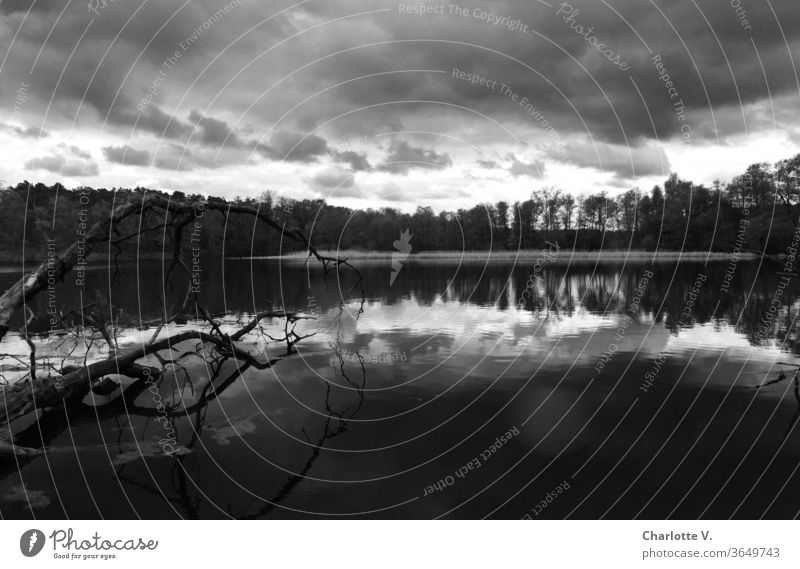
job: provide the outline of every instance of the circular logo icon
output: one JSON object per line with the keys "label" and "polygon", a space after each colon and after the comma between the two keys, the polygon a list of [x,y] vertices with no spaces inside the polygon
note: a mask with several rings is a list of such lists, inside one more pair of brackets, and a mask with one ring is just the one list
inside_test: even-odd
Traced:
{"label": "circular logo icon", "polygon": [[23,533],[20,539],[20,549],[22,554],[27,557],[33,557],[40,553],[45,544],[45,534],[40,530],[34,528]]}

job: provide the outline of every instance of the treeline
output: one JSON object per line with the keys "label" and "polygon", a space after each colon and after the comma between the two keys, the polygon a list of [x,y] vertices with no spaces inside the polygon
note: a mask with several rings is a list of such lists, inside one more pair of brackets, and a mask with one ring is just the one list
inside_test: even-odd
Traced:
{"label": "treeline", "polygon": [[[508,250],[540,248],[548,241],[579,250],[613,249],[727,251],[737,247],[780,252],[790,243],[800,209],[800,155],[774,164],[754,164],[727,184],[698,185],[674,175],[647,193],[634,189],[613,197],[603,193],[575,196],[550,187],[535,191],[524,201],[479,204],[471,208],[436,213],[429,207],[419,206],[413,215],[391,208],[357,210],[328,204],[323,200],[293,200],[266,193],[259,199],[234,198],[236,202],[257,206],[287,228],[302,228],[319,249],[353,249],[391,251],[402,230],[410,229],[413,252],[444,250]],[[5,261],[40,260],[50,247],[64,248],[80,237],[80,231],[103,217],[135,193],[153,192],[142,188],[113,190],[85,188],[68,190],[59,184],[52,186],[24,182],[0,191],[0,250]],[[198,212],[194,241],[185,236],[183,247],[198,246],[207,254],[228,256],[273,255],[298,249],[294,243],[281,242],[264,224],[254,223],[253,216]],[[159,256],[173,236],[159,229],[159,220],[145,217],[141,222],[147,230],[134,240],[123,239],[133,227],[116,227],[116,239],[108,251],[123,256]],[[176,200],[200,197],[174,192]]]}

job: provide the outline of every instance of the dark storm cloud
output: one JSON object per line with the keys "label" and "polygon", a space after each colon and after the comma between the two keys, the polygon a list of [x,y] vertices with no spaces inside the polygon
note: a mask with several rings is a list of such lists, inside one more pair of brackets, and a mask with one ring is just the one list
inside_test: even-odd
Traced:
{"label": "dark storm cloud", "polygon": [[475,161],[478,166],[482,168],[489,169],[497,169],[501,167],[496,161],[488,159],[479,159]]}
{"label": "dark storm cloud", "polygon": [[194,128],[177,117],[168,114],[155,105],[151,105],[141,112],[131,107],[124,108],[114,107],[109,116],[110,123],[118,126],[133,127],[154,135],[159,138],[183,140],[193,132]]}
{"label": "dark storm cloud", "polygon": [[74,157],[76,157],[82,160],[91,160],[91,156],[90,152],[83,150],[76,146],[72,145],[59,144],[59,147],[63,149],[64,152]]}
{"label": "dark storm cloud", "polygon": [[351,188],[354,184],[354,173],[337,166],[333,166],[324,169],[313,176],[312,183],[317,186],[324,188]]}
{"label": "dark storm cloud", "polygon": [[[582,167],[593,168],[599,171],[613,172],[617,178],[631,179],[644,176],[667,176],[671,171],[671,164],[663,148],[654,144],[650,144],[633,147],[600,143],[593,144],[587,143],[573,143],[565,146],[564,150],[573,164]],[[559,159],[559,153],[551,150],[548,155],[554,159]]]}
{"label": "dark storm cloud", "polygon": [[33,158],[27,161],[24,165],[27,170],[44,170],[59,174],[67,177],[84,176],[95,176],[99,174],[98,164],[92,159],[91,154],[75,146],[70,145],[60,144],[56,148],[52,154]]}
{"label": "dark storm cloud", "polygon": [[515,156],[512,154],[507,157],[511,162],[509,173],[513,176],[528,176],[536,179],[540,179],[543,177],[545,169],[545,162],[538,160],[534,160],[530,162],[525,162],[521,161]]}
{"label": "dark storm cloud", "polygon": [[365,153],[361,153],[354,151],[343,151],[331,150],[330,153],[332,157],[335,161],[341,162],[349,164],[352,169],[356,171],[362,171],[370,169],[371,167]]}
{"label": "dark storm cloud", "polygon": [[57,173],[61,171],[64,165],[64,159],[62,156],[52,155],[43,157],[33,158],[25,163],[25,167],[30,170],[42,169]]}
{"label": "dark storm cloud", "polygon": [[[115,1],[93,17],[84,1],[72,2],[53,28],[64,3],[38,0],[22,26],[1,72],[0,99],[11,102],[22,81],[31,84],[22,115],[46,120],[41,127],[52,133],[76,125],[112,137],[147,136],[189,145],[190,152],[223,143],[245,153],[252,148],[267,160],[312,163],[327,157],[360,172],[371,167],[364,154],[333,150],[342,137],[381,134],[395,124],[462,135],[469,144],[483,145],[497,139],[497,122],[524,137],[546,137],[549,128],[565,141],[590,136],[593,142],[614,147],[646,148],[654,139],[678,139],[689,130],[690,142],[704,142],[767,126],[749,118],[770,110],[770,96],[784,128],[795,133],[798,81],[790,55],[800,62],[800,2],[772,2],[778,20],[764,2],[744,2],[746,27],[729,0],[676,0],[654,4],[637,0],[608,0],[616,12],[597,0],[574,0],[569,7],[547,6],[527,0],[459,3],[468,15],[411,16],[399,13],[397,1],[379,0],[366,6],[359,0],[307,3],[266,21],[289,4],[273,1],[244,3],[210,25],[189,46],[185,42],[227,2],[167,0],[145,4]],[[401,175],[421,165],[393,166],[386,162],[430,163],[431,168],[453,164],[446,148],[424,149],[396,142],[378,170]],[[636,155],[633,164],[614,149],[602,166],[620,176],[639,175],[659,169],[651,155]],[[21,0],[2,0],[0,33],[13,37],[31,5]],[[595,37],[631,67],[622,72],[588,40]],[[277,131],[269,140],[257,142],[241,134],[250,125]],[[488,14],[520,20],[526,31],[489,23]],[[597,168],[574,143],[572,160]],[[171,149],[155,161],[161,168],[177,163]],[[486,79],[475,83],[453,76],[454,68]],[[215,107],[206,114],[191,110],[206,107],[213,99]],[[303,135],[325,123],[325,129],[302,140]],[[752,110],[743,117],[737,111],[742,103]],[[120,145],[117,139],[102,141],[107,146]],[[165,63],[179,51],[174,65]]]}
{"label": "dark storm cloud", "polygon": [[266,144],[258,144],[257,150],[272,160],[307,163],[317,161],[320,157],[328,154],[329,150],[326,140],[314,134],[304,135],[298,132],[280,131],[272,135]]}
{"label": "dark storm cloud", "polygon": [[452,165],[452,158],[447,154],[438,152],[432,149],[427,149],[410,145],[407,141],[399,140],[393,140],[389,146],[388,152],[382,163],[377,166],[377,170],[398,174],[406,174],[413,169],[438,169]]}
{"label": "dark storm cloud", "polygon": [[398,185],[393,182],[389,182],[382,187],[378,192],[377,198],[378,197],[383,200],[393,202],[403,202],[409,200],[409,195],[407,191],[403,191]]}
{"label": "dark storm cloud", "polygon": [[[176,138],[192,130],[190,126],[175,120],[157,104],[149,104],[145,110],[137,107],[158,77],[157,99],[170,99],[170,93],[183,93],[210,52],[220,49],[230,41],[231,27],[237,20],[236,8],[223,18],[216,18],[207,30],[204,26],[225,3],[212,1],[186,2],[179,0],[165,0],[144,6],[131,2],[111,2],[96,16],[89,11],[85,1],[72,2],[59,18],[63,3],[44,2],[58,9],[37,9],[44,3],[36,2],[37,10],[27,16],[5,63],[4,73],[32,83],[25,111],[42,116],[52,97],[56,104],[47,112],[50,121],[73,120],[79,106],[84,119],[90,118],[93,110],[97,120],[121,127],[131,127],[139,118],[138,127],[155,135]],[[24,12],[9,9],[3,26],[12,36],[25,17]],[[181,56],[174,65],[166,66],[165,61],[177,51]],[[3,82],[0,92],[18,88]]]}
{"label": "dark storm cloud", "polygon": [[43,12],[54,11],[59,8],[58,2],[54,0],[40,0],[36,2],[32,2],[32,0],[2,0],[0,3],[0,13],[5,14],[12,14],[16,12],[28,12],[29,9],[33,12]]}
{"label": "dark storm cloud", "polygon": [[5,131],[21,138],[44,138],[48,136],[47,132],[42,130],[37,127],[20,127],[15,125],[3,124],[0,128]]}
{"label": "dark storm cloud", "polygon": [[203,144],[214,145],[220,145],[224,144],[228,146],[238,147],[242,144],[238,137],[231,129],[225,121],[205,116],[197,110],[192,110],[189,116],[189,120],[193,123],[197,125],[199,131],[196,135]]}
{"label": "dark storm cloud", "polygon": [[142,166],[150,164],[150,153],[146,150],[138,150],[128,146],[120,146],[116,147],[103,147],[102,151],[105,157],[109,162],[134,166]]}
{"label": "dark storm cloud", "polygon": [[168,144],[163,146],[159,147],[154,160],[154,165],[160,169],[176,171],[189,171],[193,170],[192,158],[193,156],[191,150],[184,146],[177,144]]}
{"label": "dark storm cloud", "polygon": [[[336,96],[326,97],[327,105],[307,109],[303,117],[311,123],[339,110],[397,100],[442,101],[486,113],[503,122],[522,122],[526,114],[519,104],[504,100],[499,83],[504,83],[543,112],[549,122],[563,136],[591,133],[599,141],[637,145],[641,139],[681,137],[681,126],[673,105],[682,100],[691,118],[699,121],[726,106],[767,101],[768,97],[799,90],[778,22],[782,24],[792,50],[797,54],[799,30],[791,23],[800,20],[800,3],[781,3],[777,23],[766,5],[747,4],[752,29],[745,30],[728,0],[715,0],[698,5],[690,0],[677,0],[661,7],[663,16],[647,2],[619,1],[612,3],[619,16],[598,1],[576,0],[574,19],[566,23],[557,3],[552,9],[528,1],[504,1],[458,5],[519,19],[530,26],[529,32],[511,31],[476,17],[399,15],[397,3],[379,3],[392,11],[375,17],[370,26],[360,26],[357,22],[336,24],[346,37],[363,42],[404,39],[393,44],[353,50],[329,60],[302,79],[302,90],[312,92],[345,78],[369,75],[396,69],[439,69],[445,74],[394,74],[376,75],[337,89]],[[573,27],[582,30],[622,56],[631,67],[630,73],[619,70]],[[347,13],[357,2],[309,4],[303,8],[321,19]],[[452,78],[454,67],[495,81],[495,88]],[[652,58],[659,55],[678,91],[672,99]],[[315,55],[325,55],[346,43],[331,37],[314,48]],[[430,105],[421,104],[407,114],[434,115],[439,111]],[[740,121],[721,135],[741,133],[745,125]]]}

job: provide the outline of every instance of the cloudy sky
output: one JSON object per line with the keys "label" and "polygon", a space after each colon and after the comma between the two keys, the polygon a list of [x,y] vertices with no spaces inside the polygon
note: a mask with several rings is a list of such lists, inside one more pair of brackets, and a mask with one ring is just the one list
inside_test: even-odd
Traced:
{"label": "cloudy sky", "polygon": [[488,201],[524,199],[541,186],[555,186],[577,193],[649,188],[674,171],[701,184],[728,180],[754,161],[773,162],[800,152],[800,79],[800,3],[795,0],[576,0],[568,4],[537,0],[500,0],[456,4],[307,0],[296,2],[263,0],[0,0],[0,178],[7,184],[24,180],[110,188],[138,186],[225,196],[257,196],[267,189],[294,198],[320,197],[349,207],[452,208]]}

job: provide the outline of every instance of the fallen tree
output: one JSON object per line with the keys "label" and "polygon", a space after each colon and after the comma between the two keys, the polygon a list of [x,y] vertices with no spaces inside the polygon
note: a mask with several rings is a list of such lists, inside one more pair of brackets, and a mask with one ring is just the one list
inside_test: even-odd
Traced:
{"label": "fallen tree", "polygon": [[[164,304],[164,317],[158,320],[129,322],[129,326],[141,329],[156,328],[149,341],[134,347],[118,348],[114,330],[109,330],[106,322],[89,311],[91,304],[61,314],[61,322],[65,330],[77,319],[84,327],[87,323],[108,348],[108,357],[80,366],[63,366],[44,375],[36,373],[37,359],[35,343],[29,327],[35,316],[32,312],[19,333],[30,346],[30,370],[25,379],[0,389],[4,401],[0,413],[0,425],[7,424],[34,412],[84,398],[91,391],[116,390],[118,386],[106,378],[111,375],[124,375],[140,383],[160,376],[169,368],[179,365],[182,358],[209,350],[254,369],[266,369],[293,353],[295,344],[307,337],[297,334],[294,327],[300,321],[311,317],[283,311],[269,310],[256,313],[232,332],[223,332],[222,327],[194,297],[188,292],[183,302],[170,317]],[[219,200],[177,201],[164,195],[141,193],[125,203],[115,207],[107,217],[94,224],[80,241],[73,243],[60,254],[51,256],[21,278],[0,296],[0,341],[8,334],[13,316],[25,307],[30,313],[29,303],[53,281],[62,282],[67,274],[104,244],[108,245],[115,262],[125,242],[150,231],[162,231],[171,238],[171,261],[164,280],[174,279],[177,270],[183,269],[189,281],[191,272],[183,255],[184,232],[199,210],[217,212],[225,217],[233,214],[248,215],[303,247],[311,258],[321,263],[325,274],[346,266],[356,274],[356,288],[360,283],[360,274],[346,259],[321,255],[301,229],[288,229],[256,207]],[[254,356],[242,343],[264,321],[283,320],[283,337],[269,339],[286,344],[285,354],[271,358]],[[36,449],[15,446],[12,440],[0,441],[0,454],[31,455]],[[196,321],[195,329],[183,329],[173,334],[162,334],[179,315],[184,321],[193,317]],[[149,357],[159,361],[158,367],[144,365],[139,361]],[[137,222],[128,234],[120,234],[120,227]],[[143,223],[149,216],[161,220],[149,226]],[[110,320],[114,326],[114,307],[109,305]],[[190,342],[193,347],[180,352]]]}
{"label": "fallen tree", "polygon": [[30,380],[3,390],[3,407],[0,411],[0,424],[8,423],[39,408],[54,406],[62,400],[68,400],[84,396],[108,374],[118,374],[136,378],[152,375],[152,372],[144,373],[148,368],[138,365],[137,361],[149,355],[172,349],[184,342],[193,340],[212,345],[218,352],[225,353],[258,369],[266,369],[281,359],[261,360],[236,345],[237,340],[241,338],[244,330],[251,329],[260,321],[266,318],[278,317],[296,321],[302,318],[294,314],[274,313],[264,313],[256,316],[250,324],[231,335],[216,331],[210,333],[199,330],[187,330],[158,340],[154,339],[147,344],[115,353],[107,359],[98,361],[83,367],[74,367],[64,368],[61,376]]}
{"label": "fallen tree", "polygon": [[[176,201],[162,195],[142,193],[142,195],[114,208],[108,218],[98,222],[92,226],[81,241],[77,241],[56,257],[44,260],[32,271],[21,278],[0,296],[0,341],[8,331],[11,319],[25,304],[48,287],[49,278],[62,283],[65,275],[73,269],[80,259],[86,260],[100,243],[109,243],[118,249],[121,243],[146,231],[161,230],[170,230],[173,238],[173,257],[170,272],[178,265],[186,266],[181,254],[182,232],[192,220],[195,212],[199,210],[216,211],[224,215],[232,213],[251,215],[268,226],[305,247],[309,256],[321,262],[326,272],[344,265],[350,266],[347,260],[321,255],[300,229],[288,229],[275,222],[268,214],[250,206],[220,200],[187,202]],[[131,234],[112,239],[112,232],[125,220],[135,215],[142,218],[151,211],[165,216],[162,224],[140,228]]]}

